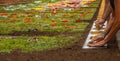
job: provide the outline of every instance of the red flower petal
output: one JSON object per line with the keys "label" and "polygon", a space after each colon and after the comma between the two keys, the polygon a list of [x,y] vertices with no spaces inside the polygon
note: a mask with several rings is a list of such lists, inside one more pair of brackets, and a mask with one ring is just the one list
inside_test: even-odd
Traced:
{"label": "red flower petal", "polygon": [[25,21],[26,22],[31,22],[31,19],[30,18],[26,18]]}
{"label": "red flower petal", "polygon": [[56,24],[50,24],[52,27],[57,26]]}
{"label": "red flower petal", "polygon": [[62,22],[68,22],[68,20],[62,20]]}
{"label": "red flower petal", "polygon": [[1,16],[7,16],[7,13],[1,13]]}
{"label": "red flower petal", "polygon": [[65,28],[74,28],[71,26],[65,25]]}

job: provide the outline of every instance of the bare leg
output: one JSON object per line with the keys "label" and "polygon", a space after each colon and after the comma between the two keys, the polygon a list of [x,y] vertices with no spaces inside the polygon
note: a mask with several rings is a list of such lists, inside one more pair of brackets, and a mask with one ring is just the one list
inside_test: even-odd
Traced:
{"label": "bare leg", "polygon": [[[96,22],[97,25],[105,24],[104,23],[109,15],[110,17],[110,18],[108,22],[107,26],[104,32],[104,33],[108,33],[113,23],[114,17],[113,19],[114,15],[112,16],[110,16],[110,14],[112,11],[112,9],[110,4],[109,2],[108,4],[109,0],[106,0],[105,4],[105,8],[104,13],[102,17],[103,18],[97,21]],[[105,36],[104,34],[99,34],[101,35],[98,35],[94,37],[91,39],[90,43],[96,41],[98,42],[99,41],[103,40]],[[113,12],[113,14],[114,14],[114,13]]]}
{"label": "bare leg", "polygon": [[120,24],[117,24],[115,21],[110,31],[107,36],[106,36],[104,40],[97,42],[98,43],[89,44],[89,46],[97,47],[102,46],[108,42],[111,38],[115,36],[116,32],[119,30],[120,26]]}
{"label": "bare leg", "polygon": [[108,42],[108,40],[109,42],[111,38],[114,37],[117,32],[120,28],[120,8],[119,3],[120,5],[120,0],[114,0],[115,2],[115,17],[114,22],[110,31],[106,37],[105,38],[105,39],[99,42],[91,44],[90,46],[92,46],[97,47],[102,46]]}
{"label": "bare leg", "polygon": [[[108,4],[109,0],[106,0],[105,3],[105,8],[104,13],[102,17],[103,18],[95,22],[97,25],[105,24],[103,23],[105,22],[107,17],[108,17],[112,10],[110,5],[109,2]],[[102,34],[98,35],[94,37],[90,40],[93,40],[89,42],[104,40],[103,39],[104,37],[104,35],[100,35]],[[108,24],[108,25],[106,29],[105,28],[105,32],[108,32],[109,28],[110,30],[111,24],[113,19],[111,17],[109,21],[111,22],[109,23]],[[110,25],[110,26],[109,27],[109,25]]]}
{"label": "bare leg", "polygon": [[106,28],[105,31],[106,32],[108,33],[110,30],[113,24],[114,20],[114,16],[113,13],[109,20]]}
{"label": "bare leg", "polygon": [[88,44],[89,47],[89,44],[96,42],[98,42],[104,39],[104,38],[109,31],[110,31],[112,24],[113,26],[114,18],[111,16],[106,28],[104,32],[107,33],[105,34],[101,34],[96,36],[92,38],[90,42]]}
{"label": "bare leg", "polygon": [[105,23],[103,22],[105,22],[107,18],[110,14],[112,11],[112,9],[110,5],[109,0],[106,0],[105,3],[105,7],[104,12],[101,19],[97,21],[96,20],[96,24],[100,24],[98,25],[103,24]]}

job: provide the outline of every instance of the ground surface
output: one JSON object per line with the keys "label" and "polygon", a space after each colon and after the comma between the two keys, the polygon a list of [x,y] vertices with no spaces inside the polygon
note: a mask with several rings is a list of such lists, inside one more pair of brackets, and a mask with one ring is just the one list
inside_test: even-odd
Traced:
{"label": "ground surface", "polygon": [[[88,26],[87,30],[84,32],[83,38],[82,38],[78,41],[77,41],[74,43],[72,45],[61,48],[59,48],[52,50],[41,52],[36,52],[36,51],[29,53],[21,53],[18,48],[17,52],[16,50],[8,54],[9,53],[0,53],[0,61],[118,61],[120,60],[119,56],[120,58],[120,52],[117,47],[117,42],[112,41],[109,43],[109,47],[106,49],[98,49],[88,50],[84,50],[83,51],[82,46],[87,36],[91,26]],[[92,25],[92,24],[93,23],[89,24]]]}
{"label": "ground surface", "polygon": [[[118,61],[120,60],[119,56],[120,58],[120,51],[118,50],[116,42],[112,43],[112,44],[110,43],[108,48],[106,49],[99,49],[87,50],[83,50],[82,47],[83,42],[84,44],[85,37],[83,37],[83,38],[76,42],[70,46],[69,46],[62,48],[51,50],[49,51],[39,52],[23,53],[19,52],[19,50],[17,51],[13,51],[13,52],[9,54],[1,53],[0,56],[0,60],[5,61]],[[88,30],[87,30],[84,36],[87,35]]]}
{"label": "ground surface", "polygon": [[[55,0],[54,3],[45,1],[43,0],[38,0],[40,1],[35,1],[24,4],[20,4],[4,6],[0,6],[0,41],[0,53],[2,52],[6,52],[11,53],[9,52],[15,49],[20,49],[23,51],[36,51],[50,49],[50,47],[53,48],[61,47],[64,45],[70,44],[71,43],[81,38],[81,33],[82,35],[84,31],[91,21],[95,20],[98,12],[98,8],[100,4],[101,0],[99,0],[92,2],[85,1],[79,2],[66,1],[62,2],[62,1]],[[60,39],[59,37],[60,35]]]}

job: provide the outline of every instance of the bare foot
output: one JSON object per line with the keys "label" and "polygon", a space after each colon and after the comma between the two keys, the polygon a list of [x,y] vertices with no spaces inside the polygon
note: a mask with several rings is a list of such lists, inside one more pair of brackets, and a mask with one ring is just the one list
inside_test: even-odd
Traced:
{"label": "bare foot", "polygon": [[102,25],[106,22],[105,21],[104,19],[100,19],[100,20],[95,21],[95,24]]}
{"label": "bare foot", "polygon": [[98,42],[104,39],[104,35],[99,35],[92,37],[92,38],[90,42],[88,42],[88,44],[91,43]]}
{"label": "bare foot", "polygon": [[93,47],[101,47],[106,44],[106,41],[103,40],[95,43],[89,43],[88,46]]}

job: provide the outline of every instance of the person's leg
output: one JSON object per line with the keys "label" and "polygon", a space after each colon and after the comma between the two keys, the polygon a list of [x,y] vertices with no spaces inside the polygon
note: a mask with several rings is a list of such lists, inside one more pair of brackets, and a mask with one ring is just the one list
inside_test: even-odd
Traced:
{"label": "person's leg", "polygon": [[109,2],[111,2],[109,0],[105,0],[105,7],[104,12],[102,16],[102,18],[101,18],[95,22],[95,23],[99,25],[104,24],[104,22],[105,22],[107,18],[110,14],[112,11],[112,10],[111,6]]}
{"label": "person's leg", "polygon": [[103,34],[100,34],[95,36],[91,38],[91,40],[88,44],[88,45],[94,42],[98,42],[104,39],[106,35],[110,30],[112,25],[113,25],[114,18],[115,17],[111,16],[108,22],[107,26],[104,31]]}
{"label": "person's leg", "polygon": [[[110,14],[112,10],[112,9],[109,3],[108,4],[109,0],[106,0],[105,3],[105,7],[104,12],[101,19],[96,21],[95,20],[95,24],[99,26],[100,25],[105,23],[103,22],[105,22],[107,18]],[[98,41],[103,39],[105,37],[103,36],[105,35],[102,34],[92,37],[91,41],[92,40],[91,42],[90,40],[90,43],[94,41]],[[110,25],[109,27],[108,25],[105,32],[107,32],[107,30],[109,30]],[[112,22],[112,18],[111,17],[109,21]],[[108,24],[109,24],[109,23],[108,22]]]}
{"label": "person's leg", "polygon": [[105,31],[107,34],[110,30],[114,22],[114,19],[113,12],[109,20],[105,29]]}
{"label": "person's leg", "polygon": [[105,44],[113,37],[114,37],[116,33],[119,29],[120,28],[120,24],[118,24],[115,22],[114,22],[112,27],[109,33],[107,34],[109,35],[106,35],[105,39],[102,40],[98,42],[89,44],[88,46],[97,47],[103,46]]}
{"label": "person's leg", "polygon": [[[107,27],[105,28],[105,32],[104,30],[103,34],[100,34],[93,37],[92,38],[90,42],[91,44],[91,42],[103,40],[105,36],[104,34],[105,34],[108,33],[112,25],[114,18],[114,13],[110,4],[111,3],[107,3],[111,1],[107,0],[106,0],[105,4],[105,8],[104,13],[102,17],[104,19],[101,19],[95,22],[98,26],[102,24],[105,24],[103,23],[107,20],[106,19],[109,15],[110,17],[110,18],[107,25]],[[111,11],[112,13],[112,15],[110,16],[110,15]]]}
{"label": "person's leg", "polygon": [[[95,21],[96,27],[98,24],[98,26],[102,24],[104,24],[104,22],[105,22],[107,17],[111,15],[110,14],[112,10],[110,3],[107,3],[111,1],[107,0],[105,2],[105,7],[104,12],[102,16],[102,19]],[[104,36],[105,35],[101,34],[93,37],[92,38],[90,42],[90,43],[96,41],[102,40],[104,37]],[[105,31],[106,33],[108,29],[109,31],[110,26],[108,25]],[[109,22],[110,20],[110,24],[112,22],[112,18],[110,18]],[[108,24],[109,24],[109,23],[108,22]]]}
{"label": "person's leg", "polygon": [[116,33],[120,28],[120,8],[119,3],[120,5],[120,0],[114,0],[115,2],[115,16],[114,23],[110,31],[106,37],[105,40],[110,40]]}
{"label": "person's leg", "polygon": [[115,15],[114,22],[109,33],[106,35],[105,39],[99,42],[88,45],[90,46],[97,47],[102,46],[108,42],[108,40],[109,42],[111,38],[114,37],[117,32],[120,28],[120,8],[119,3],[120,5],[120,0],[114,0],[115,2]]}

